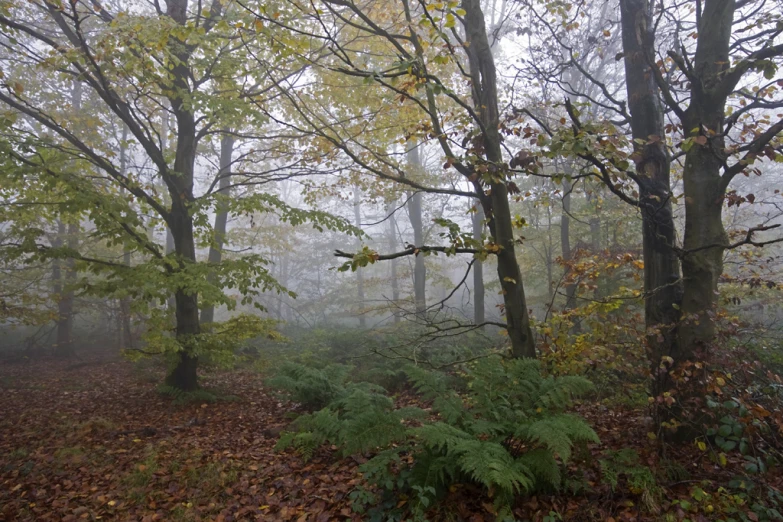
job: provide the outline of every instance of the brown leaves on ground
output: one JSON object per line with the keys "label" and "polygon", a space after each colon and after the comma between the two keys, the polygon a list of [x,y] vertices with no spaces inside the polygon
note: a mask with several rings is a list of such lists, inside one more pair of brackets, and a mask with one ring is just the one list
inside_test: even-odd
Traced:
{"label": "brown leaves on ground", "polygon": [[[163,372],[122,361],[71,363],[45,360],[0,367],[0,520],[70,521],[79,520],[139,520],[143,521],[248,520],[311,522],[362,520],[351,511],[349,495],[362,480],[357,466],[366,458],[340,458],[324,449],[305,465],[296,454],[273,451],[279,433],[290,421],[291,404],[281,402],[263,387],[260,375],[248,371],[217,373],[203,379],[203,384],[236,396],[239,400],[178,406],[155,390]],[[694,445],[669,450],[667,462],[661,460],[656,442],[648,436],[651,426],[644,412],[624,411],[586,403],[578,411],[592,423],[603,443],[578,451],[569,465],[570,491],[520,499],[514,513],[523,520],[599,520],[632,521],[657,520],[665,512],[677,519],[710,520],[702,514],[682,512],[675,499],[691,499],[693,487],[723,486],[741,465],[741,458],[728,458],[728,465],[716,462]],[[659,471],[675,461],[687,474],[687,479],[658,479],[662,489],[657,497],[628,487],[623,480],[615,492],[602,479],[599,461],[607,449],[635,448],[642,464]],[[493,501],[471,484],[456,484],[430,518],[488,522],[495,519]],[[763,479],[778,488],[780,477],[774,472]],[[412,396],[404,395],[397,402],[417,402]]]}
{"label": "brown leaves on ground", "polygon": [[69,369],[68,363],[56,361],[37,361],[0,368],[0,520],[145,520],[246,520],[319,521],[357,519],[350,511],[348,496],[360,477],[354,460],[339,461],[324,453],[306,465],[295,455],[274,453],[275,439],[263,435],[271,427],[287,424],[286,406],[263,390],[259,376],[248,372],[236,372],[205,379],[206,386],[216,386],[240,397],[239,401],[173,406],[171,400],[160,395],[148,378],[143,380],[130,362],[114,362],[78,365]]}

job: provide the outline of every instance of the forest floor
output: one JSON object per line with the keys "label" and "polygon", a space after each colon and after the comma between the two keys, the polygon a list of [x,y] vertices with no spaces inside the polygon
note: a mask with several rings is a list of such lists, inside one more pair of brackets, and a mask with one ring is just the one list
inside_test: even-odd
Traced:
{"label": "forest floor", "polygon": [[[216,372],[203,376],[203,386],[219,391],[222,401],[179,404],[157,391],[163,376],[162,368],[114,359],[86,358],[80,361],[36,360],[0,365],[0,520],[257,520],[311,522],[364,519],[352,511],[349,495],[361,481],[359,457],[340,459],[327,447],[306,464],[295,453],[274,451],[278,431],[289,423],[294,405],[281,401],[264,388],[260,374],[250,371]],[[677,471],[665,485],[659,480],[622,474],[614,491],[602,478],[600,456],[613,449],[634,448],[640,457],[638,470],[661,469],[661,458],[641,412],[588,404],[580,407],[603,441],[569,466],[581,479],[571,492],[522,499],[514,513],[522,520],[554,521],[563,520],[718,520],[716,509],[733,513],[751,513],[736,520],[758,520],[741,495],[721,493],[737,470],[733,458],[721,465],[694,445],[678,449],[666,462]],[[453,487],[449,498],[431,520],[495,521],[491,500],[469,486]],[[778,492],[782,483],[779,474],[773,472],[764,478],[764,487]]]}

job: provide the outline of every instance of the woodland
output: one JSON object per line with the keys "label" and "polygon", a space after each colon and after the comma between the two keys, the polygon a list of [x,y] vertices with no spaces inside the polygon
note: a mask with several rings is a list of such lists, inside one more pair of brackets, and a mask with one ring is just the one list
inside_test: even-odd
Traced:
{"label": "woodland", "polygon": [[0,520],[540,521],[783,521],[783,0],[0,0]]}

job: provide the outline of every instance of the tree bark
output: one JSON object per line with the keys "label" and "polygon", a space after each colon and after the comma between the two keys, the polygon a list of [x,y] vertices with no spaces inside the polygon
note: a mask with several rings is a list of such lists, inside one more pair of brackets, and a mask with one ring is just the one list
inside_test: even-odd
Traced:
{"label": "tree bark", "polygon": [[[73,338],[73,307],[75,294],[72,286],[76,278],[74,258],[68,258],[64,261],[65,271],[64,277],[58,274],[61,279],[60,289],[58,293],[58,314],[56,338],[57,353],[61,356],[70,357],[74,355]],[[78,246],[78,235],[79,227],[78,223],[70,223],[66,226],[64,222],[58,219],[58,246],[65,244],[71,249],[76,250]],[[81,110],[82,86],[79,80],[73,82],[71,97],[72,109],[78,114]],[[58,273],[63,265],[58,265]]]}
{"label": "tree bark", "polygon": [[[208,261],[212,266],[220,263],[222,259],[222,251],[227,230],[228,210],[228,203],[222,199],[217,200],[213,240],[209,250]],[[221,140],[220,160],[218,176],[219,177],[217,194],[221,197],[229,198],[229,190],[231,179],[231,166],[235,139],[233,135],[226,133]],[[214,322],[214,304],[208,304],[202,308],[200,320],[202,324]],[[216,275],[211,271],[207,280],[212,284],[216,284]]]}
{"label": "tree bark", "polygon": [[[133,348],[133,344],[131,324],[130,297],[124,297],[120,299],[120,313],[119,338],[120,349]],[[127,172],[127,149],[128,129],[127,125],[123,125],[120,147],[120,173],[124,176]],[[123,250],[123,264],[128,267],[131,267],[132,262],[130,249],[126,245]]]}
{"label": "tree bark", "polygon": [[491,193],[487,198],[479,181],[476,185],[486,215],[489,219],[488,225],[491,234],[499,248],[497,255],[499,280],[501,285],[504,301],[508,334],[511,342],[512,355],[516,357],[535,357],[536,353],[529,318],[521,273],[515,254],[515,242],[506,181],[506,166],[502,155],[499,120],[495,64],[487,36],[484,17],[479,0],[463,0],[463,7],[467,13],[463,16],[466,35],[466,49],[471,75],[473,105],[478,114],[482,128],[483,144],[487,161],[487,172],[481,176],[489,182]]}
{"label": "tree bark", "polygon": [[[722,75],[730,65],[729,50],[735,4],[731,1],[708,0],[704,6],[693,67],[693,73],[697,81],[692,83],[690,103],[683,120],[683,127],[688,137],[697,138],[701,136],[707,138],[704,145],[696,143],[686,152],[683,180],[686,219],[683,243],[684,256],[682,260],[683,282],[682,323],[678,331],[681,360],[688,360],[698,356],[706,359],[708,347],[715,337],[714,309],[717,299],[717,282],[723,270],[723,253],[728,240],[722,221],[725,186],[721,177],[725,144],[723,132],[727,91],[719,87]],[[720,246],[705,248],[710,245]]]}
{"label": "tree bark", "polygon": [[[426,309],[426,270],[425,259],[423,255],[417,254],[414,260],[414,298],[415,308],[417,315],[423,314]],[[414,245],[418,247],[424,245],[424,236],[422,206],[422,196],[420,192],[415,192],[409,196],[408,207],[409,217],[413,231],[414,239]],[[422,169],[418,145],[414,143],[411,149],[407,150],[407,161],[410,168],[415,171]]]}
{"label": "tree bark", "polygon": [[[568,273],[571,269],[571,264],[573,260],[573,254],[570,242],[570,225],[571,197],[572,187],[567,181],[563,181],[563,187],[562,210],[561,214],[560,231],[561,254],[565,267],[565,274],[566,282],[564,286],[566,297],[566,301],[564,309],[568,312],[576,310],[577,306],[576,297],[577,285],[575,281],[571,281]],[[571,333],[576,334],[581,333],[581,320],[575,319],[572,324]],[[571,167],[570,163],[566,163],[565,174],[571,174]]]}
{"label": "tree bark", "polygon": [[[481,260],[476,258],[473,263],[473,289],[474,311],[474,323],[481,324],[485,322],[485,293],[483,273],[483,264]],[[472,230],[474,239],[479,242],[483,243],[484,213],[481,205],[476,205],[476,210],[472,215]]]}
{"label": "tree bark", "polygon": [[[399,312],[397,308],[399,300],[399,288],[397,276],[397,260],[393,258],[390,262],[390,274],[392,294],[393,310],[393,319],[394,323],[399,323],[401,319]],[[392,201],[387,205],[388,221],[388,243],[390,252],[397,252],[397,228],[395,214],[396,206],[395,208],[396,201]]]}
{"label": "tree bark", "polygon": [[680,317],[679,309],[682,298],[679,260],[675,252],[676,231],[671,207],[670,160],[665,144],[664,113],[659,97],[660,93],[647,59],[654,51],[654,38],[651,8],[647,0],[621,0],[621,18],[628,105],[631,116],[632,136],[634,140],[634,156],[639,195],[639,204],[642,216],[645,306],[645,321],[650,363],[653,376],[652,396],[658,396],[672,387],[665,365],[661,365],[662,357],[677,357],[677,327]]}
{"label": "tree bark", "polygon": [[[365,300],[363,270],[356,270],[357,286],[357,299],[359,306],[359,313],[358,317],[359,321],[359,325],[362,329],[366,327],[366,319],[364,315],[364,304]],[[358,185],[354,190],[354,216],[356,228],[361,228],[361,197]]]}
{"label": "tree bark", "polygon": [[[191,54],[187,47],[177,43],[171,45],[178,62],[171,71],[174,94],[169,94],[168,98],[176,120],[177,136],[173,173],[168,173],[165,179],[173,205],[168,215],[168,225],[172,235],[179,270],[184,271],[190,265],[196,262],[193,219],[189,207],[196,202],[193,194],[194,182],[194,167],[196,155],[196,124],[194,114],[181,93],[190,93],[188,62]],[[180,355],[178,364],[165,380],[168,385],[186,391],[198,388],[197,375],[198,358],[194,352],[196,338],[200,333],[198,294],[181,285],[175,292],[176,335],[180,346]],[[174,21],[183,26],[187,24],[187,0],[169,0],[167,13]]]}

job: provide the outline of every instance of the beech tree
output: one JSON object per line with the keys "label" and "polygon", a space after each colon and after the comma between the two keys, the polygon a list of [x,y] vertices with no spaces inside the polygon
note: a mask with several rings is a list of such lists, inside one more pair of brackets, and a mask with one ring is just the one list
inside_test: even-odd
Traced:
{"label": "beech tree", "polygon": [[[41,243],[39,230],[18,230],[19,242],[5,246],[16,249],[17,258],[73,258],[100,278],[82,281],[86,291],[107,292],[130,288],[131,296],[150,306],[173,295],[174,337],[167,335],[170,323],[163,309],[149,308],[147,353],[176,353],[177,362],[165,382],[184,391],[196,388],[198,358],[209,348],[264,331],[270,324],[256,317],[239,318],[219,330],[202,331],[198,309],[216,304],[237,305],[223,289],[237,288],[244,303],[263,290],[286,292],[267,271],[265,258],[252,254],[210,265],[197,259],[197,248],[203,244],[221,247],[221,230],[214,239],[206,216],[218,199],[223,206],[217,213],[275,212],[293,223],[312,221],[329,228],[355,230],[345,221],[322,212],[293,209],[272,195],[257,191],[237,200],[220,197],[227,189],[228,170],[221,164],[215,183],[199,185],[197,162],[200,144],[229,125],[239,128],[256,114],[247,105],[269,103],[269,86],[247,74],[242,59],[250,38],[262,38],[255,30],[246,34],[244,44],[235,44],[234,30],[243,25],[238,13],[228,13],[224,3],[216,0],[207,8],[181,0],[134,9],[105,6],[98,2],[45,0],[28,3],[6,3],[0,10],[0,28],[9,45],[2,57],[0,103],[6,108],[8,151],[17,167],[4,173],[19,195],[32,197],[35,182],[66,192],[76,219],[86,219],[106,243],[125,245],[143,258],[135,265],[90,257],[70,247]],[[101,108],[88,122],[63,115],[70,104],[61,87],[72,81],[83,86],[85,99]],[[147,231],[146,212],[170,231],[174,249],[169,253]],[[129,144],[108,140],[97,131],[115,118],[127,129]],[[276,65],[280,71],[301,72],[303,63],[296,57],[276,53]],[[244,172],[240,184],[248,188],[268,182],[264,172]],[[118,164],[119,150],[135,160],[133,167]],[[33,66],[47,81],[31,81],[25,74]],[[57,149],[70,161],[55,161],[46,150]],[[271,141],[275,136],[272,131],[262,137]]]}
{"label": "beech tree", "polygon": [[[452,244],[444,246],[416,244],[404,251],[382,254],[366,249],[355,254],[337,253],[352,259],[353,268],[377,261],[439,252],[497,256],[507,329],[513,355],[519,357],[536,357],[521,272],[515,253],[519,243],[509,205],[509,181],[518,171],[510,167],[502,143],[496,72],[483,12],[479,1],[436,3],[399,1],[389,5],[325,0],[313,10],[300,10],[299,18],[313,21],[307,26],[330,50],[330,59],[317,65],[351,78],[359,78],[380,93],[383,110],[394,110],[395,103],[415,107],[416,114],[401,137],[406,149],[431,143],[439,147],[444,159],[444,170],[458,173],[460,180],[449,187],[428,185],[407,176],[404,166],[360,141],[361,135],[347,133],[342,121],[330,121],[292,89],[281,86],[298,115],[300,132],[317,134],[370,174],[422,191],[473,198],[479,202],[486,217],[490,238],[487,244],[477,244],[470,233],[464,234],[452,223],[447,223]],[[371,64],[361,56],[369,42],[377,42],[382,52],[375,53]],[[262,23],[286,23],[263,12],[255,12]],[[343,29],[357,37],[346,39]]]}

